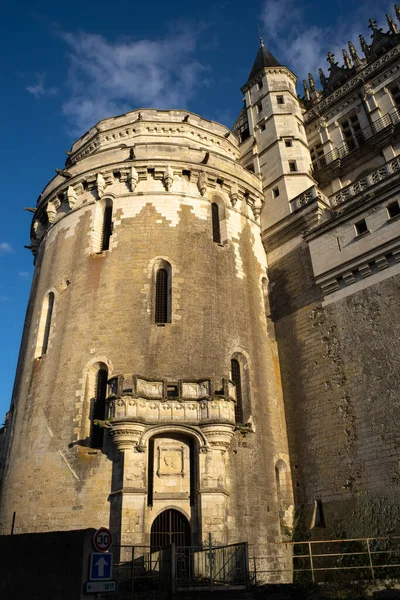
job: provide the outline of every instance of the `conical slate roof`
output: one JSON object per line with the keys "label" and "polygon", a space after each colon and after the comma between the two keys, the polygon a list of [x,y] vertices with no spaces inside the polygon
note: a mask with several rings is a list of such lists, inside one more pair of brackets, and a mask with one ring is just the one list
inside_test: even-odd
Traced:
{"label": "conical slate roof", "polygon": [[260,47],[257,54],[256,58],[249,76],[248,81],[249,81],[254,77],[265,67],[276,67],[281,66],[277,60],[269,51],[264,45],[262,38],[260,38]]}

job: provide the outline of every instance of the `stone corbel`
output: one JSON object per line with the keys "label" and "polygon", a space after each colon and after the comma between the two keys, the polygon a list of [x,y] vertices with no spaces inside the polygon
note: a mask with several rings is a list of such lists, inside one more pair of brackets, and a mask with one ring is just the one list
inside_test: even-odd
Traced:
{"label": "stone corbel", "polygon": [[108,428],[112,439],[118,451],[121,452],[134,448],[139,450],[140,446],[139,443],[142,435],[146,428],[146,426],[140,423],[136,423],[129,421],[111,421]]}
{"label": "stone corbel", "polygon": [[251,207],[255,219],[258,223],[260,220],[260,216],[262,208],[262,203],[261,199],[257,197]]}
{"label": "stone corbel", "polygon": [[201,170],[198,180],[197,185],[200,192],[201,196],[204,196],[207,190],[207,177],[205,172]]}
{"label": "stone corbel", "polygon": [[96,184],[98,196],[99,200],[100,199],[103,197],[106,184],[104,177],[99,173],[98,172],[96,179]]}
{"label": "stone corbel", "polygon": [[235,426],[232,425],[219,423],[220,424],[206,425],[201,426],[201,429],[207,440],[212,448],[225,452],[229,446],[231,442],[234,432]]}
{"label": "stone corbel", "polygon": [[238,185],[235,183],[234,183],[231,188],[230,193],[230,197],[231,203],[233,207],[236,205],[237,201],[239,198],[239,192]]}
{"label": "stone corbel", "polygon": [[75,189],[71,186],[68,186],[68,187],[65,194],[65,198],[68,205],[72,210],[75,206],[77,201],[77,197]]}
{"label": "stone corbel", "polygon": [[44,234],[44,227],[42,223],[38,220],[36,220],[33,224],[33,229],[35,236],[35,240],[39,242],[43,236]]}
{"label": "stone corbel", "polygon": [[134,192],[137,186],[139,178],[139,175],[134,166],[133,168],[133,165],[130,169],[128,177],[131,192]]}
{"label": "stone corbel", "polygon": [[48,202],[46,209],[46,211],[48,218],[49,223],[53,223],[55,220],[57,213],[57,209],[55,203],[56,202]]}
{"label": "stone corbel", "polygon": [[166,190],[170,191],[171,188],[174,180],[174,174],[173,170],[171,166],[168,166],[165,170],[163,180],[164,185]]}

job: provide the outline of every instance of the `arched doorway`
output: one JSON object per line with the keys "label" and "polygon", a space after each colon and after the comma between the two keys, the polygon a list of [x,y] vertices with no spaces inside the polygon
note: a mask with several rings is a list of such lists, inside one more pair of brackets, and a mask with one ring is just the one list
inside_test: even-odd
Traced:
{"label": "arched doorway", "polygon": [[156,551],[161,548],[171,545],[172,543],[180,547],[190,545],[190,526],[188,521],[182,513],[173,509],[167,509],[158,515],[154,521],[151,528],[151,536],[150,543],[152,552]]}

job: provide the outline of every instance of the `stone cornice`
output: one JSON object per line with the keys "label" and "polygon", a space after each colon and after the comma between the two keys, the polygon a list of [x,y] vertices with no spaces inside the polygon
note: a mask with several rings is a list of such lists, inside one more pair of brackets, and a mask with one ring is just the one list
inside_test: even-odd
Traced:
{"label": "stone cornice", "polygon": [[265,67],[255,76],[250,80],[243,86],[241,88],[242,93],[246,93],[251,87],[257,83],[257,81],[261,80],[263,74],[271,73],[272,74],[284,74],[290,78],[293,82],[295,86],[298,78],[288,67],[282,65],[278,67]]}

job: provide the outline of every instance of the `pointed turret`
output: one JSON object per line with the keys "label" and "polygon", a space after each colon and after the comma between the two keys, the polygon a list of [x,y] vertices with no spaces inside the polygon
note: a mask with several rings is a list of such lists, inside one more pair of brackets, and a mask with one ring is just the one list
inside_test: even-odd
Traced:
{"label": "pointed turret", "polygon": [[397,25],[390,14],[386,14],[387,21],[390,31],[394,34],[400,33],[399,32]]}
{"label": "pointed turret", "polygon": [[255,60],[249,76],[248,81],[249,81],[254,77],[261,71],[266,67],[277,67],[281,66],[277,60],[270,52],[265,46],[262,38],[260,36],[260,46]]}

